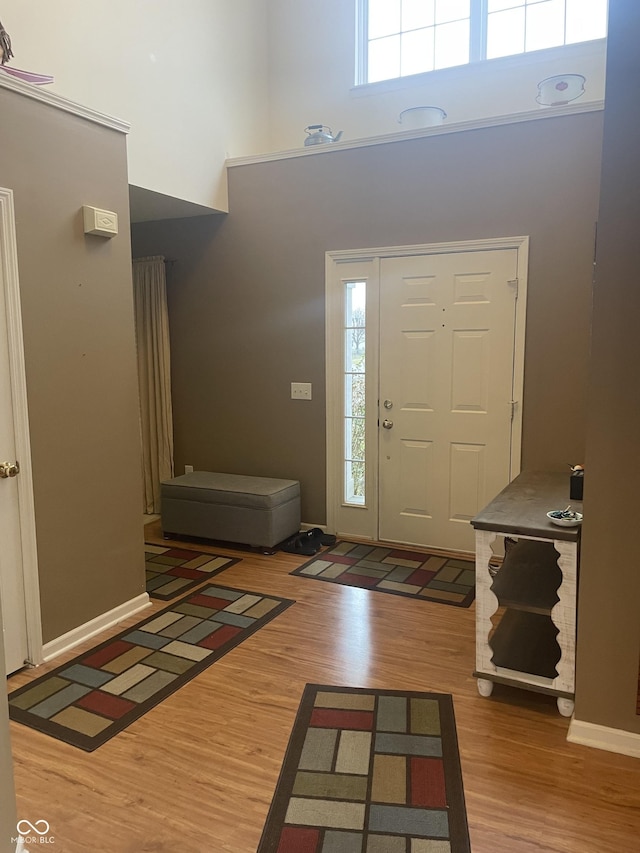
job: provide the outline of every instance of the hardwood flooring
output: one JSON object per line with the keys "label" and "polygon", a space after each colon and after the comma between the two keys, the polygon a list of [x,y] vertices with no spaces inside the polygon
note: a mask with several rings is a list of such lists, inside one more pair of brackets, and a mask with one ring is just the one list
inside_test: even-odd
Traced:
{"label": "hardwood flooring", "polygon": [[[212,582],[296,599],[295,605],[99,749],[89,754],[13,722],[11,726],[19,818],[48,821],[57,853],[255,853],[305,682],[441,692],[453,694],[472,847],[475,853],[631,853],[640,849],[640,795],[637,759],[566,743],[569,721],[559,715],[553,698],[497,685],[491,698],[480,698],[474,677],[474,607],[463,609],[320,582],[288,574],[306,559],[280,552],[272,557],[193,544],[194,548],[241,556],[242,560]],[[167,605],[154,600],[153,607],[45,666],[9,678],[10,691]],[[164,544],[157,521],[146,528],[146,540]]]}

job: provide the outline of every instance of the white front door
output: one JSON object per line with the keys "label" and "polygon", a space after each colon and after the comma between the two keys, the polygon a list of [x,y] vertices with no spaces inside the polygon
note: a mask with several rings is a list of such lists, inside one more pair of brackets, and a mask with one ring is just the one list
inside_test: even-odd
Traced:
{"label": "white front door", "polygon": [[455,243],[333,252],[327,255],[327,525],[337,535],[473,553],[474,539],[470,521],[520,470],[528,237],[510,237]]}
{"label": "white front door", "polygon": [[[26,661],[40,663],[41,645],[33,501],[20,308],[13,195],[10,190],[0,189],[0,603],[2,614],[6,672],[10,674],[24,666]],[[26,586],[27,582],[30,595],[27,600]]]}
{"label": "white front door", "polygon": [[381,259],[380,269],[379,418],[379,540],[467,551],[473,550],[473,531],[468,521],[510,481],[511,437],[517,262],[517,250],[461,252]]}

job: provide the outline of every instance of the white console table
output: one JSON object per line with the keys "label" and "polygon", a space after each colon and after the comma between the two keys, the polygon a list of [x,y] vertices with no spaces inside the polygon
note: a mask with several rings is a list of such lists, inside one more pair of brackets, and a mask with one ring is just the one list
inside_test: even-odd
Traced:
{"label": "white console table", "polygon": [[[546,514],[549,510],[564,509],[569,503],[573,510],[582,512],[582,502],[569,500],[569,475],[555,472],[523,472],[472,520],[476,543],[476,668],[474,672],[481,696],[490,696],[495,682],[524,688],[557,696],[558,709],[563,716],[573,714],[575,685],[576,603],[579,565],[580,527],[561,527],[551,523]],[[505,554],[502,562],[491,548],[499,536],[505,539]]]}

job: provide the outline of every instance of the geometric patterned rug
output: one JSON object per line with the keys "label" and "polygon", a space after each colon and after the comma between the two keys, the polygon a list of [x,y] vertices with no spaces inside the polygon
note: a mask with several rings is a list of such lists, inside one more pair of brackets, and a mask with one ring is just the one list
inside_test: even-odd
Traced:
{"label": "geometric patterned rug", "polygon": [[146,591],[151,597],[163,600],[169,600],[207,580],[240,561],[240,559],[188,550],[145,543],[146,577]]}
{"label": "geometric patterned rug", "polygon": [[87,751],[92,751],[130,724],[253,634],[295,602],[287,599],[210,584],[172,604],[165,609],[15,691],[9,695],[9,712],[12,719]]}
{"label": "geometric patterned rug", "polygon": [[382,547],[340,541],[332,548],[324,550],[311,560],[290,573],[330,582],[369,589],[468,608],[475,598],[475,565],[473,561],[456,558],[447,558],[398,548]]}
{"label": "geometric patterned rug", "polygon": [[257,853],[454,853],[471,853],[452,699],[451,695],[391,690],[358,689],[308,684],[305,689]]}

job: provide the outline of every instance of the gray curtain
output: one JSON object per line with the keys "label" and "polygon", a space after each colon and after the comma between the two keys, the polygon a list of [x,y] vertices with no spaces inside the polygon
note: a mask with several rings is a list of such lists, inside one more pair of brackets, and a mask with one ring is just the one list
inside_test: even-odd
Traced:
{"label": "gray curtain", "polygon": [[169,329],[166,290],[165,258],[161,256],[133,259],[134,305],[140,402],[140,417],[142,440],[142,463],[144,488],[143,511],[148,514],[160,513],[160,481],[173,477],[173,431],[171,394]]}

